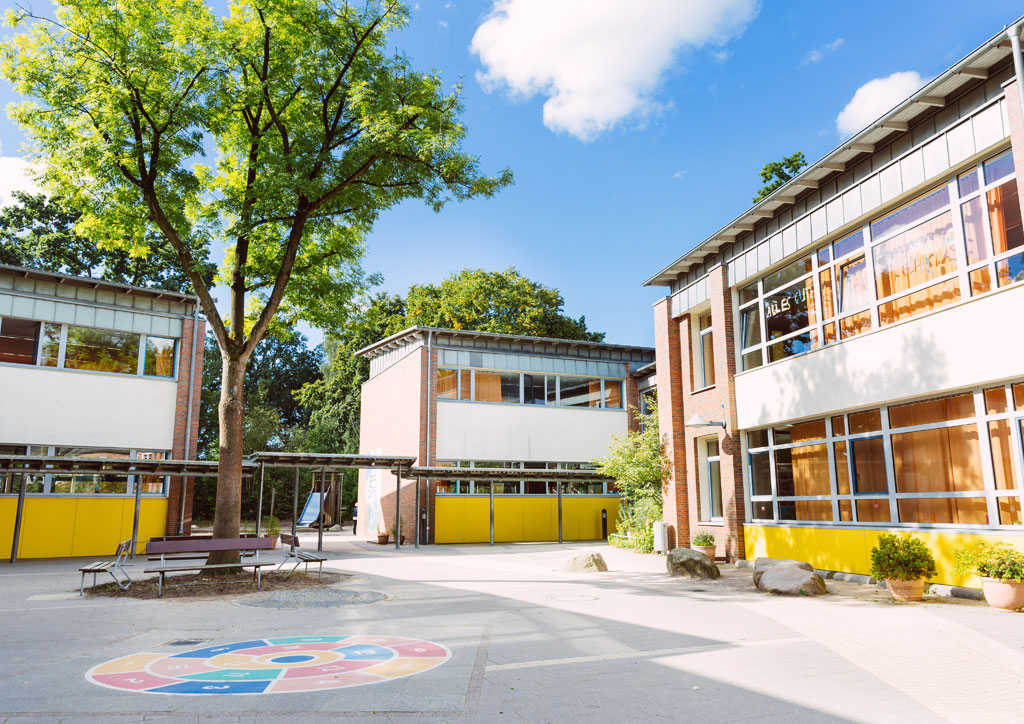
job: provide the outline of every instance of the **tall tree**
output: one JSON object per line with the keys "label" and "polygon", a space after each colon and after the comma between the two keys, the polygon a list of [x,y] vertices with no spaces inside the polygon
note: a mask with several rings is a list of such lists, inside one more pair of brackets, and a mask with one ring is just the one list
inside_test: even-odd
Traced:
{"label": "tall tree", "polygon": [[[51,20],[23,11],[9,16],[12,25],[36,24],[2,45],[4,73],[21,95],[35,100],[12,105],[12,115],[31,137],[44,187],[81,212],[75,232],[100,243],[147,255],[154,229],[171,244],[200,301],[222,357],[218,481],[214,536],[235,537],[239,534],[245,370],[256,347],[274,323],[286,328],[300,317],[321,328],[337,328],[364,277],[358,263],[365,235],[381,212],[406,199],[419,198],[438,211],[449,201],[492,195],[512,181],[509,169],[491,177],[480,173],[478,159],[461,151],[465,134],[458,91],[444,92],[439,76],[417,73],[406,56],[386,54],[389,35],[407,25],[408,9],[396,0],[370,0],[357,6],[330,0],[231,0],[226,17],[217,16],[200,0],[63,0]],[[227,249],[218,279],[230,292],[226,316],[220,313],[191,248],[220,245]],[[211,562],[237,562],[237,553],[211,556]],[[199,163],[209,148],[217,153],[213,166]]]}
{"label": "tall tree", "polygon": [[770,162],[764,165],[760,172],[761,179],[764,184],[753,199],[754,204],[761,201],[794,177],[807,163],[802,151],[798,151],[788,156],[784,156],[781,160]]}
{"label": "tall tree", "polygon": [[[187,276],[180,270],[174,250],[166,241],[153,234],[149,236],[150,251],[148,255],[132,256],[126,248],[100,246],[76,233],[74,228],[81,214],[43,195],[14,191],[16,203],[0,208],[0,263],[22,266],[80,276],[99,278],[113,282],[191,292],[191,284]],[[212,283],[215,267],[207,262],[205,250],[194,247],[192,251],[200,266],[200,274],[207,284]]]}
{"label": "tall tree", "polygon": [[502,272],[492,272],[480,269],[464,269],[453,274],[438,285],[431,284],[413,285],[408,292],[406,316],[410,324],[456,329],[593,341],[602,341],[605,334],[587,331],[585,317],[574,319],[563,314],[564,300],[559,291],[529,279],[511,267]]}

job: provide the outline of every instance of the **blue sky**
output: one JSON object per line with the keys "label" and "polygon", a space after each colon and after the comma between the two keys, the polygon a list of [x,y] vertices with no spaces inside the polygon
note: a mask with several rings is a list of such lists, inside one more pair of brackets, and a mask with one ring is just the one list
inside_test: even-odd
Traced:
{"label": "blue sky", "polygon": [[[607,332],[608,342],[653,344],[652,305],[666,290],[642,287],[642,282],[746,208],[760,183],[758,172],[764,163],[801,149],[813,161],[840,143],[837,117],[867,82],[886,78],[859,94],[845,125],[874,117],[997,32],[1022,12],[1019,2],[833,3],[794,1],[759,4],[750,0],[686,3],[680,0],[537,0],[468,1],[420,0],[409,29],[392,40],[421,69],[437,69],[449,83],[463,80],[469,151],[480,155],[485,170],[511,166],[517,183],[494,199],[453,205],[438,214],[412,202],[384,214],[368,239],[367,270],[383,272],[387,291],[403,293],[414,282],[436,282],[463,266],[501,269],[514,265],[530,278],[561,290],[570,316],[585,315],[591,329]],[[6,117],[0,120],[2,156],[17,157],[22,135]],[[0,192],[17,183],[9,158],[2,158]],[[0,90],[3,104],[15,99],[5,83]]]}

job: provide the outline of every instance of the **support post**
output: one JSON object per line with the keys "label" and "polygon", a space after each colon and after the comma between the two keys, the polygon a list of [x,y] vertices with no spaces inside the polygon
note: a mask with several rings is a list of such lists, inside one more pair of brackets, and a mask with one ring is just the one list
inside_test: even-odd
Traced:
{"label": "support post", "polygon": [[[132,552],[131,557],[134,561],[137,552],[138,542],[138,534],[141,506],[141,475],[133,475],[133,482],[135,489],[134,513],[133,520],[132,545]],[[184,495],[184,489],[181,494]],[[182,480],[184,484],[184,478]]]}
{"label": "support post", "polygon": [[322,553],[323,547],[323,529],[326,516],[324,508],[325,500],[326,468],[322,466],[320,474],[320,507],[318,531],[318,551]]}
{"label": "support post", "polygon": [[300,469],[296,466],[295,470],[293,492],[293,510],[291,530],[292,541],[291,546],[291,552],[294,553],[296,546],[295,544],[297,533],[298,502],[299,480]]}
{"label": "support post", "polygon": [[415,524],[415,548],[419,549],[420,543],[420,534],[421,526],[420,519],[421,497],[421,478],[417,476],[415,483],[416,487],[416,491]]}
{"label": "support post", "polygon": [[489,542],[492,547],[494,544],[494,488],[495,482],[493,479],[489,484]]}
{"label": "support post", "polygon": [[26,495],[27,487],[26,473],[22,473],[20,482],[18,502],[17,503],[10,562],[15,563],[17,559],[20,535],[22,525],[24,505]]}
{"label": "support post", "polygon": [[558,513],[558,541],[560,545],[563,541],[563,517],[562,494],[562,481],[556,481]]}
{"label": "support post", "polygon": [[400,549],[401,525],[401,484],[402,480],[401,471],[399,467],[396,471],[396,503],[395,546],[396,550]]}
{"label": "support post", "polygon": [[265,463],[261,462],[260,465],[260,471],[259,488],[257,510],[255,531],[257,537],[260,537],[262,520],[262,511],[264,488],[264,483]]}

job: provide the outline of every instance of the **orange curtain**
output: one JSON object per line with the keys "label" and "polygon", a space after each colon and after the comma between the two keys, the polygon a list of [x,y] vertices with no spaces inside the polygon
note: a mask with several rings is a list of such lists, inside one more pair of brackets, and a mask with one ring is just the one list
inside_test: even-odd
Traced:
{"label": "orange curtain", "polygon": [[[827,445],[811,445],[792,449],[792,470],[794,482],[794,496],[829,495],[830,491],[827,452]],[[831,519],[831,511],[828,518]]]}
{"label": "orange curtain", "polygon": [[500,379],[500,375],[496,373],[482,372],[477,371],[476,374],[475,400],[479,401],[494,402],[502,402]]}

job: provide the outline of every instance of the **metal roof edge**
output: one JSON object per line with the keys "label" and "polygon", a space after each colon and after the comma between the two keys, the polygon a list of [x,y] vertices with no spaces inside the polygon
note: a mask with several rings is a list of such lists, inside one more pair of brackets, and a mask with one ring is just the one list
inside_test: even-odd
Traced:
{"label": "metal roof edge", "polygon": [[147,287],[114,282],[96,278],[79,276],[20,266],[0,264],[0,273],[8,272],[12,276],[56,281],[60,283],[66,282],[78,285],[137,295],[143,294],[158,297],[172,297],[180,300],[198,304],[199,300],[196,295],[154,287]]}

